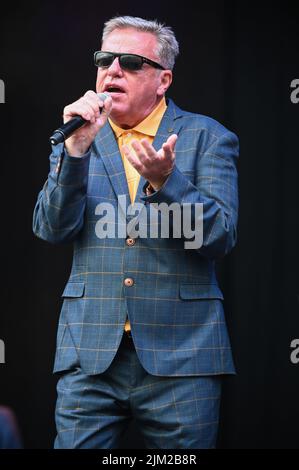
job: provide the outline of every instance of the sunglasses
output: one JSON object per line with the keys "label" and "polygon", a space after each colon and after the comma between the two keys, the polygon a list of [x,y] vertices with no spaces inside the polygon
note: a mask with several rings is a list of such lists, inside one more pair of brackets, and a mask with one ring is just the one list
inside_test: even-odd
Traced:
{"label": "sunglasses", "polygon": [[165,70],[165,68],[159,64],[149,59],[142,56],[136,54],[124,53],[116,53],[101,51],[96,51],[94,54],[94,62],[97,67],[106,68],[112,64],[116,57],[118,58],[119,62],[121,68],[131,71],[136,71],[141,69],[144,63],[145,63],[153,67],[158,69]]}

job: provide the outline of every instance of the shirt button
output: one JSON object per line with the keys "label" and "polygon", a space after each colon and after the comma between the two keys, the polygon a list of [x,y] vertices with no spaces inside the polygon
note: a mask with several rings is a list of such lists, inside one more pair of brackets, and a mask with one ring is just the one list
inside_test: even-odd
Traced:
{"label": "shirt button", "polygon": [[126,244],[129,246],[133,246],[136,242],[136,240],[132,238],[127,238],[126,240]]}
{"label": "shirt button", "polygon": [[135,281],[131,278],[126,278],[124,281],[124,285],[128,287],[129,287],[133,286],[134,282]]}

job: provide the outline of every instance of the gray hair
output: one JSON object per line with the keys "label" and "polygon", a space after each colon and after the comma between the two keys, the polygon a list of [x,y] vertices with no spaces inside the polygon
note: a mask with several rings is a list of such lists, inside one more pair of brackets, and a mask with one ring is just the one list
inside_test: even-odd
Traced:
{"label": "gray hair", "polygon": [[126,16],[117,16],[105,22],[102,37],[102,43],[112,31],[116,29],[134,28],[138,31],[149,32],[156,36],[158,45],[156,53],[159,58],[161,65],[168,69],[172,70],[174,66],[176,56],[179,54],[179,46],[171,27],[166,26],[162,23],[160,23],[156,20],[146,20],[138,17]]}

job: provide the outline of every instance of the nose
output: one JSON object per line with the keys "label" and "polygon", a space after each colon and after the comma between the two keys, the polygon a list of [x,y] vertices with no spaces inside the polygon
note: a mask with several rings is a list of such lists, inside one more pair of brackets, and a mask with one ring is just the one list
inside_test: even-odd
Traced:
{"label": "nose", "polygon": [[120,66],[118,57],[116,57],[112,63],[108,68],[108,75],[113,76],[121,76],[123,73],[122,69]]}

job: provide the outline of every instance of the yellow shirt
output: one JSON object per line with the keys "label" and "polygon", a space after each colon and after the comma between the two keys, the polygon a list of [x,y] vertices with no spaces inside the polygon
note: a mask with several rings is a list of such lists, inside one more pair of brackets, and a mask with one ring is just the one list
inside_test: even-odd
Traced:
{"label": "yellow shirt", "polygon": [[[135,199],[140,177],[139,173],[135,169],[123,154],[122,149],[122,145],[128,145],[132,150],[131,145],[132,140],[136,139],[140,140],[146,138],[151,143],[152,143],[156,134],[162,118],[167,107],[165,98],[163,98],[152,112],[145,119],[132,129],[123,129],[119,127],[109,118],[109,122],[113,130],[116,137],[122,158],[127,180],[131,203],[133,203]],[[131,329],[129,320],[127,318],[125,326],[125,330],[127,331]]]}

